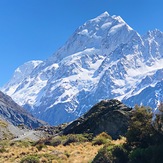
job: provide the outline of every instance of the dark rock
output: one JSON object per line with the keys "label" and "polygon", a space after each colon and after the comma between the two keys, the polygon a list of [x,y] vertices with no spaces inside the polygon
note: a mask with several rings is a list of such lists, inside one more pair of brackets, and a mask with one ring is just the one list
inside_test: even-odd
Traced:
{"label": "dark rock", "polygon": [[126,131],[127,131],[131,114],[131,108],[128,107],[124,105],[124,104],[117,100],[103,100],[94,106],[83,116],[73,122],[69,125],[63,130],[63,134],[73,134],[89,133],[93,133],[93,136],[95,136],[101,133],[101,132],[105,132],[111,136],[112,136],[113,139],[117,139],[121,134],[121,136],[125,135]]}
{"label": "dark rock", "polygon": [[57,126],[42,126],[36,129],[38,131],[42,131],[48,134],[48,135],[52,135],[55,136],[62,133],[63,130],[67,127],[69,123],[65,123]]}

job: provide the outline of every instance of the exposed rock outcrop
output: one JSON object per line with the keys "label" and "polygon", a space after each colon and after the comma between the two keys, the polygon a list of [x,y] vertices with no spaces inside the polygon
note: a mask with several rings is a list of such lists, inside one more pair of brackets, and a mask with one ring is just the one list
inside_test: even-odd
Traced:
{"label": "exposed rock outcrop", "polygon": [[94,106],[83,116],[73,122],[69,125],[63,130],[63,134],[68,134],[73,133],[77,134],[84,133],[93,133],[94,137],[102,132],[105,132],[109,134],[114,139],[118,138],[120,135],[124,135],[126,132],[128,128],[130,118],[131,114],[131,108],[128,107],[119,101],[117,100],[103,100]]}

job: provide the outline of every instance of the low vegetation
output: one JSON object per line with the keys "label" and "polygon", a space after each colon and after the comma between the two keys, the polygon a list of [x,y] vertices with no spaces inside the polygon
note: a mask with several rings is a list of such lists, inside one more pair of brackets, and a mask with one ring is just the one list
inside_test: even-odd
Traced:
{"label": "low vegetation", "polygon": [[[144,107],[135,106],[135,108],[132,112],[132,114],[128,129],[126,135],[114,141],[111,136],[104,132],[101,133],[95,136],[92,134],[85,133],[81,134],[76,134],[60,135],[53,137],[48,137],[40,139],[39,141],[33,142],[29,140],[17,141],[2,140],[0,143],[0,162],[7,163],[92,163],[145,163],[163,163],[163,125],[163,114],[156,115],[155,119],[154,119],[150,108]],[[160,110],[161,114],[163,112],[163,108],[161,105]]]}
{"label": "low vegetation", "polygon": [[1,120],[0,121],[0,127],[7,127],[7,123]]}
{"label": "low vegetation", "polygon": [[106,144],[107,142],[107,144],[111,143],[112,137],[106,133],[104,132],[102,132],[102,133],[98,135],[93,139],[92,144],[95,145],[99,145]]}
{"label": "low vegetation", "polygon": [[84,134],[69,134],[71,135],[58,136],[53,138],[53,137],[42,139],[36,142],[32,142],[28,140],[10,142],[6,140],[4,143],[1,142],[1,146],[3,145],[3,148],[1,148],[0,157],[0,162],[7,163],[38,163],[36,162],[43,163],[51,163],[49,162],[58,163],[74,163],[72,162],[81,163],[86,163],[91,162],[97,153],[98,153],[99,149],[103,147],[103,145],[93,145],[92,140],[92,135]]}
{"label": "low vegetation", "polygon": [[40,162],[38,157],[32,155],[28,155],[30,156],[27,156],[22,159],[21,159],[20,163],[39,163]]}
{"label": "low vegetation", "polygon": [[[95,157],[93,161],[93,163],[104,163],[109,162],[114,163],[139,163],[162,163],[163,161],[163,133],[162,126],[163,118],[163,114],[160,114],[156,116],[155,120],[152,120],[153,116],[150,108],[144,107],[135,106],[135,110],[133,112],[128,130],[126,136],[126,142],[122,144],[113,146],[114,145],[107,144],[101,149],[100,149],[98,153]],[[161,108],[160,111],[162,111]]]}
{"label": "low vegetation", "polygon": [[97,154],[98,152],[103,146],[108,145],[114,146],[117,144],[123,144],[126,140],[123,138],[116,140],[112,140],[112,138],[107,134],[103,132],[103,133],[100,134],[93,138],[91,134],[72,134],[42,139],[36,142],[32,142],[28,140],[20,141],[9,142],[5,141],[3,144],[3,148],[1,153],[0,162],[13,163],[18,163],[16,162],[25,163],[47,163],[51,162],[58,163],[85,163],[92,162],[92,161]]}

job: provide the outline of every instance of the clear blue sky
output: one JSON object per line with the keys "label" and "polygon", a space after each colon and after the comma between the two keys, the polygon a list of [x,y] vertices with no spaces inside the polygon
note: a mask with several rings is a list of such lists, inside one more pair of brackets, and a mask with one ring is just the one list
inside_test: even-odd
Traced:
{"label": "clear blue sky", "polygon": [[152,30],[156,28],[163,31],[163,0],[0,0],[0,87],[8,81],[11,77],[15,69],[26,61],[39,59],[44,60],[50,56],[61,46],[62,46],[75,30],[86,21],[97,16],[106,11],[111,15],[119,15],[133,28],[141,34],[145,34],[148,30]]}

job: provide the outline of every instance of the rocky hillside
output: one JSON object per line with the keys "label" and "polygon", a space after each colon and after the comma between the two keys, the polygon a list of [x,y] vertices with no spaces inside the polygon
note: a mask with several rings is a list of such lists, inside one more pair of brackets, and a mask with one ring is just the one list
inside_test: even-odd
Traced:
{"label": "rocky hillside", "polygon": [[131,108],[128,107],[119,101],[117,100],[103,100],[94,106],[83,116],[76,120],[66,127],[63,131],[64,134],[70,134],[70,133],[74,134],[93,133],[93,136],[95,136],[103,132],[105,132],[111,136],[113,137],[111,138],[117,139],[120,135],[124,135],[127,131],[129,123],[131,112]]}
{"label": "rocky hillside", "polygon": [[21,125],[28,126],[26,127],[32,128],[36,128],[40,126],[45,125],[46,123],[35,118],[20,106],[12,100],[12,98],[7,95],[3,94],[5,93],[0,92],[0,118],[5,120],[16,126]]}

